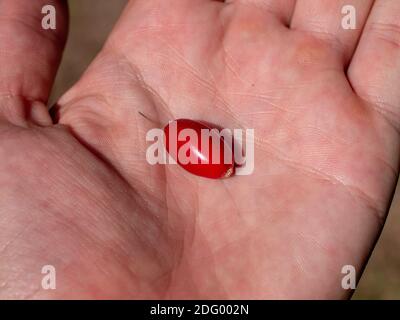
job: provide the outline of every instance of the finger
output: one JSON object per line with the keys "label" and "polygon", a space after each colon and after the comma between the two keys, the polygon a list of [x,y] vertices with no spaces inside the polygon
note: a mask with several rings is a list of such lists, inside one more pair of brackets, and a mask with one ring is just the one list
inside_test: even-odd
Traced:
{"label": "finger", "polygon": [[266,13],[270,16],[276,17],[279,20],[285,25],[289,25],[293,12],[295,5],[296,0],[226,0],[227,5],[231,3],[241,6],[253,6]]}
{"label": "finger", "polygon": [[[15,0],[1,0],[0,6],[0,96],[22,96],[30,100],[47,101],[61,57],[67,33],[67,6],[65,1],[53,0],[39,0],[35,1]],[[55,7],[56,29],[43,29],[42,20],[48,12],[42,13],[42,9],[46,4]]]}
{"label": "finger", "polygon": [[376,2],[369,17],[363,34],[349,69],[348,73],[349,79],[355,91],[364,99],[370,102],[391,124],[395,125],[397,130],[400,130],[400,92],[399,88],[400,78],[400,1],[396,0],[381,0]]}
{"label": "finger", "polygon": [[[334,48],[338,53],[344,64],[348,64],[353,54],[372,5],[373,0],[298,0],[296,5],[291,23],[291,28],[297,30],[303,31],[312,35],[326,42]],[[343,28],[342,23],[343,19],[349,11],[345,11],[355,8],[356,18],[356,29],[348,29]]]}

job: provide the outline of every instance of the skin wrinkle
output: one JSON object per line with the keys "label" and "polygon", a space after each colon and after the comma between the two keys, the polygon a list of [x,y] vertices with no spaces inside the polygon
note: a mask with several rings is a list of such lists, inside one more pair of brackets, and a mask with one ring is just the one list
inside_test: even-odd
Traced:
{"label": "skin wrinkle", "polygon": [[[228,52],[225,48],[223,43],[222,42],[221,49],[224,58],[223,60],[227,70],[231,72],[240,82],[245,83],[247,82],[241,77],[239,72],[237,71],[238,67],[238,63],[235,60]],[[235,66],[236,64],[236,70],[235,68],[234,64]]]}
{"label": "skin wrinkle", "polygon": [[123,61],[129,66],[130,73],[136,81],[136,83],[148,93],[148,96],[151,101],[153,101],[154,108],[156,112],[157,118],[156,122],[160,123],[159,114],[158,110],[161,108],[165,111],[165,113],[169,114],[171,119],[174,117],[170,113],[170,108],[168,104],[163,99],[145,80],[143,76],[142,72],[139,67],[132,62],[124,52],[118,52],[117,46],[116,48],[110,40],[109,45],[109,50],[111,50],[112,54],[118,56],[122,57]]}
{"label": "skin wrinkle", "polygon": [[[38,285],[35,289],[35,291],[31,293],[24,295],[26,296],[22,296],[19,293],[14,296],[21,299],[28,299],[34,296],[40,290],[36,290],[36,288],[41,290],[42,289],[41,286]],[[8,279],[10,284],[11,283],[12,283],[11,279],[22,279],[23,277],[24,270],[20,270],[19,273],[11,273],[10,275],[14,276],[13,277]],[[39,224],[34,222],[32,222],[34,223],[32,224],[31,222],[30,227],[33,225],[37,225]],[[5,287],[7,284],[7,280],[3,282]],[[40,221],[38,220],[36,220],[36,222]],[[26,229],[28,229],[27,227]],[[21,238],[20,236],[19,238]]]}
{"label": "skin wrinkle", "polygon": [[388,108],[398,109],[396,106],[384,101],[380,101],[380,99],[372,95],[365,94],[359,97],[364,101],[368,107],[378,115],[390,126],[394,129],[400,137],[400,120],[398,121],[392,120],[399,118],[398,114]]}
{"label": "skin wrinkle", "polygon": [[[235,124],[239,124],[234,127],[240,126],[241,127],[238,117],[234,116],[234,112],[232,111],[232,107],[223,97],[223,93],[218,90],[218,86],[216,85],[215,88],[213,95],[213,100],[211,100],[215,103],[209,104],[215,108],[217,108],[227,114],[228,114],[231,119],[231,122],[235,121]],[[216,84],[216,78],[215,80],[215,78],[210,71],[209,74],[213,79]],[[223,108],[219,107],[217,103],[218,102],[222,103]]]}
{"label": "skin wrinkle", "polygon": [[[127,185],[133,190],[131,186],[131,184],[108,159],[104,158],[100,153],[94,150],[92,146],[83,141],[79,134],[77,134],[73,127],[67,126],[72,134],[79,142],[86,147],[87,150],[93,154],[107,166],[113,169],[114,173],[118,174],[118,175],[125,183]],[[86,96],[82,99],[77,99],[73,102],[68,105],[74,105],[79,104],[79,100],[81,100],[95,97],[92,95],[88,96]],[[108,102],[105,96],[103,95],[96,95],[95,98],[98,99],[99,97],[108,104]],[[116,154],[113,155],[116,156]],[[65,109],[64,112],[66,111]]]}
{"label": "skin wrinkle", "polygon": [[[218,84],[215,78],[212,73],[213,72],[209,72],[209,74],[212,78],[214,80],[215,88],[214,90],[211,90],[215,102],[220,102],[223,106],[224,108],[219,107],[217,103],[212,104],[213,108],[216,108],[222,111],[228,115],[231,120],[231,122],[234,122],[235,128],[239,126],[239,127],[243,128],[243,127],[237,116],[235,116],[233,110],[232,112],[232,107],[224,98],[222,92],[218,90]],[[224,66],[225,70],[224,69],[223,75],[227,75],[227,70],[231,70],[230,69],[229,65],[226,64],[227,58],[226,54],[228,54],[228,53],[224,46],[224,35],[222,35],[222,38],[220,50],[222,49]],[[240,81],[244,83],[244,82],[240,77]]]}
{"label": "skin wrinkle", "polygon": [[[9,22],[14,22],[26,28],[31,31],[36,35],[43,39],[52,43],[56,46],[63,46],[65,41],[64,36],[59,36],[59,33],[55,32],[41,32],[40,29],[36,28],[36,25],[27,22],[26,17],[25,15],[23,20],[21,17],[0,14],[0,26],[3,22],[6,26]],[[36,22],[40,25],[40,20]]]}
{"label": "skin wrinkle", "polygon": [[35,295],[36,297],[38,293],[42,290],[43,290],[41,286],[37,286],[37,287],[34,291],[24,295],[18,297],[22,300],[29,300],[34,299]]}
{"label": "skin wrinkle", "polygon": [[[193,245],[194,241],[196,237],[196,226],[199,224],[197,223],[199,210],[198,211],[199,205],[198,206],[199,198],[197,195],[196,200],[196,206],[193,210],[194,215],[193,213],[191,216],[193,221],[192,222],[192,227],[188,233],[192,235],[190,240],[190,246]],[[182,249],[178,255],[178,256],[175,262],[175,265],[179,267],[181,266],[183,259],[185,248],[187,245],[188,240],[185,240],[185,235],[184,233],[182,244]],[[173,199],[178,206],[179,206],[180,202],[175,192],[174,193],[175,188],[171,186],[168,179],[166,181],[166,194],[171,194]],[[168,220],[171,215],[171,211],[167,209],[167,218]],[[179,207],[181,216],[185,216],[184,211],[180,208]],[[179,215],[178,210],[176,214],[177,216]],[[197,191],[196,194],[198,194]],[[184,219],[181,220],[184,221]]]}
{"label": "skin wrinkle", "polygon": [[[274,107],[279,111],[280,111],[286,114],[288,113],[290,114],[297,115],[301,112],[297,112],[291,108],[282,108],[279,104],[271,102],[268,98],[268,96],[262,95],[261,101],[265,102]],[[350,147],[351,146],[351,142],[345,140],[339,139],[338,138],[333,136],[326,132],[324,136],[328,138],[332,141],[334,142],[338,142],[342,144],[344,144]],[[385,164],[392,172],[395,177],[397,174],[397,170],[379,156],[374,153],[371,153],[373,157]],[[304,127],[307,128],[311,128],[318,129],[319,132],[322,133],[322,129],[317,127],[309,126]],[[248,97],[260,98],[260,95],[247,94]],[[268,111],[264,111],[264,112],[261,111],[255,114],[259,115],[264,113],[268,114],[269,112]],[[248,116],[253,114],[255,113],[250,112],[244,114]],[[283,121],[286,118],[282,116]],[[398,131],[400,135],[400,133],[399,129],[396,130]],[[242,95],[244,94],[240,94],[238,95]]]}
{"label": "skin wrinkle", "polygon": [[334,71],[338,71],[342,72],[346,70],[346,61],[349,59],[346,56],[346,52],[348,49],[342,41],[332,33],[325,31],[309,30],[305,31],[301,30],[297,30],[298,32],[308,34],[314,37],[315,41],[324,43],[337,52],[337,59],[339,63],[334,64],[334,66],[327,69],[327,70],[331,69]]}
{"label": "skin wrinkle", "polygon": [[[396,175],[396,170],[392,167],[385,161],[382,162],[392,171],[392,174]],[[369,195],[364,194],[364,196],[366,196],[370,203],[372,203],[374,202],[373,199],[368,196]],[[375,205],[371,207],[373,208],[379,212],[381,212],[385,209],[379,209],[379,211],[376,207],[375,209]],[[273,104],[269,101],[267,100],[265,101],[270,103],[270,104],[275,106],[277,104]],[[378,160],[382,160],[381,159],[380,157],[376,157],[373,153],[373,156],[377,158]],[[277,109],[285,112],[287,111],[284,109]],[[340,181],[339,181],[338,182],[342,184],[344,183]],[[283,160],[282,158],[279,160]],[[292,113],[296,114],[295,112]],[[262,140],[259,141],[263,142]],[[294,161],[293,163],[295,163]]]}
{"label": "skin wrinkle", "polygon": [[[239,64],[229,52],[226,48],[226,31],[222,32],[221,33],[220,38],[220,42],[221,44],[219,49],[222,53],[225,70],[224,74],[226,75],[227,74],[226,70],[231,71],[232,73],[241,83],[246,84],[247,82],[240,76],[240,72],[236,71],[239,69]],[[218,16],[218,20],[219,26],[222,30],[226,30],[227,28],[225,24],[221,15],[222,10]],[[236,64],[236,70],[235,67],[229,63],[230,60],[235,66]]]}
{"label": "skin wrinkle", "polygon": [[[118,228],[120,224],[118,224],[109,217],[115,215],[119,216],[123,216],[123,212],[121,212],[115,208],[109,208],[105,199],[92,192],[91,193],[91,189],[86,187],[87,184],[91,185],[93,183],[90,181],[85,179],[85,176],[81,176],[77,181],[74,176],[69,176],[69,181],[70,179],[74,180],[75,184],[73,187],[69,184],[66,190],[71,189],[70,197],[72,198],[76,191],[77,190],[82,190],[81,194],[85,194],[85,197],[87,197],[88,202],[96,204],[96,207],[100,209],[101,216],[91,216],[92,221],[95,217],[94,223],[95,221],[100,222],[106,220],[112,227]],[[141,236],[138,233],[138,228],[136,228],[131,230],[138,236]],[[111,210],[113,213],[112,215],[108,215],[108,214]],[[66,195],[68,195],[68,191],[66,191]],[[80,209],[75,211],[80,212]]]}
{"label": "skin wrinkle", "polygon": [[[301,243],[305,241],[311,243],[312,246],[318,250],[318,248],[324,251],[325,252],[327,257],[330,257],[331,255],[328,248],[320,242],[316,240],[313,236],[309,234],[307,235],[300,231],[296,231],[294,235],[298,237],[297,238],[299,242],[297,243]],[[330,268],[330,269],[333,274],[337,273],[337,270],[333,269],[335,268]],[[324,267],[327,268],[327,266]],[[310,273],[307,274],[310,275]]]}
{"label": "skin wrinkle", "polygon": [[[94,251],[95,252],[100,252],[107,248],[108,252],[107,257],[113,256],[112,262],[118,262],[118,267],[125,271],[131,275],[132,279],[136,279],[140,277],[132,268],[131,264],[126,264],[126,257],[130,256],[129,250],[127,252],[123,246],[117,247],[113,245],[108,245],[102,242],[95,239],[91,239],[93,240],[86,245],[85,246],[86,241],[81,243],[82,247],[89,253]],[[98,257],[95,264],[99,269],[105,276],[110,276],[110,272],[105,268],[101,267],[105,264],[98,260],[104,259],[102,257]],[[58,271],[63,274],[68,274],[68,269],[75,265],[71,261],[71,263]],[[118,253],[117,248],[123,249],[121,253]],[[75,276],[70,280],[76,281]],[[92,298],[95,298],[96,294],[95,296],[94,292]],[[93,246],[95,249],[97,246],[97,250],[93,250]],[[125,255],[123,254],[125,251]]]}
{"label": "skin wrinkle", "polygon": [[[378,206],[373,198],[365,193],[360,189],[358,187],[346,184],[335,176],[329,174],[325,174],[318,170],[307,166],[301,166],[299,163],[281,155],[279,156],[276,148],[271,148],[271,145],[269,145],[271,151],[268,149],[261,149],[264,151],[275,157],[277,159],[286,163],[290,167],[299,170],[312,176],[318,180],[326,181],[330,183],[335,186],[339,186],[343,187],[353,196],[357,199],[361,198],[366,202],[367,206],[371,208],[374,213],[375,211],[374,217],[378,219],[379,225],[383,226],[384,222],[384,216],[386,209],[386,205]],[[255,138],[258,144],[257,138]],[[265,145],[265,141],[263,141]]]}
{"label": "skin wrinkle", "polygon": [[[297,110],[293,110],[293,108],[287,108],[283,107],[279,104],[271,101],[271,99],[266,98],[262,99],[252,94],[246,94],[248,95],[240,94],[235,94],[237,95],[246,96],[249,98],[253,98],[257,99],[266,103],[268,103],[268,105],[273,107],[277,110],[282,112],[286,114],[291,114],[296,115],[299,113],[295,111]],[[253,112],[248,112],[247,115],[251,115],[252,113]],[[269,110],[265,110],[264,112],[269,112]]]}
{"label": "skin wrinkle", "polygon": [[135,38],[135,36],[140,36],[147,33],[151,33],[151,34],[155,33],[164,32],[166,29],[172,32],[174,31],[178,31],[180,30],[174,27],[182,27],[198,25],[199,26],[207,25],[208,21],[204,20],[199,22],[193,23],[173,23],[161,25],[150,25],[137,28],[129,34],[130,37]]}
{"label": "skin wrinkle", "polygon": [[306,234],[300,230],[301,231],[296,231],[296,233],[301,243],[301,239],[305,240],[313,244],[313,246],[328,252],[328,248],[319,241],[316,238],[309,234]]}
{"label": "skin wrinkle", "polygon": [[263,2],[262,3],[259,1],[255,2],[252,0],[233,0],[231,4],[242,5],[252,7],[256,10],[260,10],[262,11],[269,16],[270,19],[279,19],[287,28],[289,27],[290,19],[287,19],[283,17],[276,17],[281,14],[280,13],[274,5],[271,4],[274,3],[269,1]]}
{"label": "skin wrinkle", "polygon": [[[157,240],[155,244],[153,239],[153,233],[149,232],[149,226],[153,225],[152,229],[156,229],[161,234],[163,233],[162,229],[164,225],[157,219],[153,218],[155,217],[150,215],[146,218],[151,220],[149,222],[145,219],[139,219],[134,223],[128,223],[124,224],[129,228],[129,230],[134,232],[140,241],[141,244],[145,247],[149,249],[149,252],[152,252],[157,260],[164,260],[163,255],[156,250],[152,250],[155,248],[159,248],[160,244]],[[125,216],[126,221],[130,221],[128,220],[131,215],[131,213],[121,211],[117,214],[121,216]],[[138,211],[145,211],[140,203],[141,202],[136,202],[136,206],[140,209]],[[129,231],[128,234],[132,234]],[[167,243],[167,241],[164,242]]]}
{"label": "skin wrinkle", "polygon": [[[268,143],[266,139],[256,138],[254,139],[262,146],[263,144],[267,144],[271,149],[273,149],[278,152],[284,156],[282,152],[277,148],[272,146],[272,144]],[[379,157],[372,154],[372,156],[383,163],[392,173],[394,176],[394,178],[397,174],[396,175],[396,170],[385,161]],[[336,139],[330,135],[326,134],[322,136],[325,136],[331,138],[331,141],[336,142],[346,142],[346,145],[350,147],[351,146],[351,142],[347,142],[344,140],[340,140]],[[268,150],[264,148],[262,150],[269,152],[268,151]],[[320,131],[320,132],[324,133],[321,131]],[[282,157],[281,161],[283,159]],[[315,128],[318,129],[320,128]]]}
{"label": "skin wrinkle", "polygon": [[[295,262],[294,268],[295,267],[299,273],[305,275],[309,278],[313,278],[315,276],[313,271],[308,271],[306,267],[305,266],[305,261],[303,257],[295,253],[292,255]],[[310,242],[310,236],[305,236],[303,237],[304,234],[295,232],[297,233],[295,234],[300,237],[298,238],[300,242],[306,241]],[[311,240],[311,243],[315,245],[320,248],[327,253],[327,257],[331,256],[326,248],[315,242],[315,241]],[[336,274],[339,272],[333,268],[329,267],[329,264],[325,265],[324,264],[324,268],[328,268],[332,273],[332,274]]]}
{"label": "skin wrinkle", "polygon": [[[213,93],[214,97],[218,99],[226,108],[222,109],[216,105],[213,106],[229,114],[230,117],[234,119],[236,123],[240,123],[238,119],[234,117],[228,104],[216,90],[216,83],[210,83],[204,80],[199,73],[190,63],[186,61],[184,57],[180,55],[177,49],[173,47],[168,43],[164,42],[165,46],[172,50],[172,51],[178,59],[184,63],[183,67],[199,84],[201,86],[211,93]],[[127,56],[123,54],[125,61],[138,73],[132,73],[139,77],[142,87],[151,93],[153,97],[157,97],[161,104],[164,108],[164,110],[170,110],[170,107],[164,101],[156,92],[154,89],[145,82],[141,72],[138,66],[134,65]],[[115,51],[117,51],[115,45],[112,44],[112,41],[109,41],[112,49],[113,47]],[[157,109],[161,105],[157,104]],[[171,119],[175,118],[172,115]]]}
{"label": "skin wrinkle", "polygon": [[25,227],[20,231],[16,234],[15,234],[13,238],[9,239],[0,249],[0,256],[2,256],[6,251],[16,240],[20,239],[22,235],[24,235],[27,230],[31,228],[32,224],[36,223],[30,219],[29,221],[26,227]]}
{"label": "skin wrinkle", "polygon": [[[219,279],[218,275],[218,271],[217,268],[213,268],[212,270],[215,277],[217,279],[220,286],[220,289],[219,289],[222,293],[223,296],[228,297],[229,297],[229,291],[226,287],[223,280],[222,282],[220,279],[221,278],[221,274]],[[213,251],[206,259],[209,263],[215,266],[216,265],[215,261],[215,257],[218,257],[218,251],[223,251],[223,248],[219,248],[219,249]],[[230,246],[234,244],[233,242],[231,243],[228,242],[223,246],[225,249],[230,247]],[[225,278],[227,275],[225,272],[224,274]]]}
{"label": "skin wrinkle", "polygon": [[[183,62],[183,65],[176,63],[175,64],[182,69],[187,72],[187,74],[191,75],[194,80],[201,86],[205,89],[210,93],[214,94],[215,92],[216,83],[214,82],[209,82],[202,77],[201,73],[197,70],[180,54],[178,50],[166,42],[164,44],[174,53],[175,57],[177,57],[179,61]],[[176,60],[168,59],[169,55],[165,55],[166,59],[168,60],[172,60],[174,63],[175,61]]]}
{"label": "skin wrinkle", "polygon": [[[220,33],[219,37],[220,45],[218,50],[221,54],[222,53],[223,66],[225,69],[223,73],[225,75],[226,75],[228,70],[229,71],[242,83],[244,84],[247,82],[240,76],[240,72],[236,71],[239,69],[239,64],[228,51],[226,48],[225,43],[226,32],[224,31]],[[224,21],[221,14],[222,14],[222,10],[221,10],[218,15],[218,21],[219,27],[221,30],[225,30],[226,26],[224,25]],[[224,100],[221,95],[222,100],[225,101]],[[215,80],[214,78],[214,82],[217,83]]]}
{"label": "skin wrinkle", "polygon": [[395,123],[392,119],[393,118],[388,116],[394,116],[392,115],[398,116],[391,111],[386,108],[383,107],[383,105],[387,105],[386,103],[382,103],[376,104],[378,103],[373,103],[372,105],[371,103],[371,108],[381,116],[386,122],[386,123],[394,129],[399,136],[400,134],[400,121],[399,123]]}
{"label": "skin wrinkle", "polygon": [[[299,89],[306,88],[312,85],[318,84],[320,83],[319,79],[314,81],[304,82],[301,84],[295,85],[297,84],[287,85],[280,87],[274,86],[274,88],[265,90],[264,89],[262,93],[254,92],[241,92],[237,91],[233,92],[227,92],[228,94],[255,98],[259,99],[261,101],[268,101],[272,98],[281,97],[279,94],[273,95],[273,93],[278,93],[279,91],[283,91],[284,93],[289,92],[294,89]],[[289,111],[291,110],[287,110],[285,111]]]}
{"label": "skin wrinkle", "polygon": [[311,59],[307,59],[303,57],[300,57],[297,61],[297,62],[299,66],[308,67],[312,66],[320,68],[323,68],[323,71],[327,72],[338,73],[343,74],[344,69],[339,63],[339,66],[330,66],[332,67],[326,66],[326,64],[322,61],[320,61]]}
{"label": "skin wrinkle", "polygon": [[367,33],[368,32],[369,32],[369,36],[373,35],[378,37],[378,39],[391,45],[398,49],[400,49],[400,25],[393,23],[373,22],[368,25]]}
{"label": "skin wrinkle", "polygon": [[[118,222],[109,218],[116,215],[119,216],[125,216],[125,220],[127,218],[127,214],[122,211],[116,210],[116,208],[112,208],[111,210],[115,211],[115,213],[110,215],[109,213],[110,209],[105,199],[101,197],[100,198],[93,194],[91,194],[90,189],[85,188],[86,192],[85,193],[86,197],[89,197],[89,201],[95,203],[101,210],[99,211],[105,213],[98,219],[101,220],[107,219],[108,223]],[[140,225],[128,223],[126,224],[133,233],[137,236],[137,239],[141,241],[141,243],[150,249],[158,247],[156,246],[152,246],[149,242],[147,238],[147,233],[143,233],[144,230],[147,230],[147,228],[142,229]],[[89,183],[91,184],[91,181],[85,180],[85,176],[81,176],[79,180],[73,180],[81,187]],[[140,201],[135,201],[137,206],[138,204],[141,208],[140,203],[144,199],[137,194],[141,199]],[[118,224],[114,223],[114,225],[118,230],[122,224],[118,223]],[[45,144],[45,146],[51,146],[50,142],[49,144]],[[54,152],[49,151],[51,154],[57,154]],[[70,175],[70,179],[74,179],[74,177]],[[140,209],[138,212],[146,210]],[[156,220],[152,219],[153,224]],[[126,183],[130,188],[130,184]],[[148,218],[152,218],[152,216],[148,216]],[[139,218],[138,222],[142,221]],[[71,189],[77,189],[76,187]]]}
{"label": "skin wrinkle", "polygon": [[[327,252],[327,248],[320,243],[315,240],[314,238],[309,235],[305,235],[300,231],[299,231],[295,233],[298,234],[300,239],[304,238],[305,239],[311,240],[311,243],[315,244],[317,246]],[[229,246],[233,245],[240,240],[240,238],[235,240],[234,240],[227,243],[227,245],[221,248],[218,248],[217,251],[224,251],[223,249]],[[297,269],[303,274],[309,274],[307,271],[306,273],[304,268],[303,268],[301,263],[296,263]],[[257,230],[257,228],[263,228],[263,225],[255,225],[253,229],[249,229],[247,233],[251,234],[255,230]],[[201,260],[205,260],[209,258],[209,256],[205,256],[201,258]],[[296,262],[299,262],[299,259],[295,259]],[[246,237],[246,234],[245,236],[242,237]],[[331,270],[334,271],[336,270]]]}
{"label": "skin wrinkle", "polygon": [[[346,139],[341,139],[331,135],[330,133],[322,130],[321,128],[310,125],[308,125],[301,128],[308,129],[314,129],[316,132],[313,134],[316,136],[320,135],[331,142],[340,144],[341,146],[345,146],[349,148],[351,148],[354,142],[348,141],[344,140]],[[383,164],[390,170],[393,176],[393,178],[396,178],[397,174],[397,170],[381,157],[375,153],[372,153],[373,150],[370,148],[366,149],[371,152],[370,155],[377,160]],[[287,121],[287,123],[291,123],[291,121]]]}
{"label": "skin wrinkle", "polygon": [[[259,283],[264,284],[264,287],[268,288],[268,292],[269,296],[267,296],[267,299],[285,299],[283,298],[281,293],[272,286],[269,283],[269,279],[266,277],[261,277],[257,280],[258,282]],[[273,281],[278,283],[282,283],[282,280],[278,274],[274,273],[270,274],[269,272],[268,275],[272,276]],[[259,245],[265,248],[264,252],[270,252],[269,247],[266,243],[262,243]],[[286,264],[291,265],[291,269],[293,267],[290,262],[290,261],[294,260],[292,256],[290,256],[289,263]],[[297,267],[295,269],[298,271]]]}
{"label": "skin wrinkle", "polygon": [[[205,234],[202,230],[200,224],[195,224],[195,227],[194,232],[196,233],[197,237],[198,238],[202,239],[202,246],[204,250],[207,254],[199,258],[198,256],[195,260],[192,256],[191,259],[191,265],[193,265],[193,262],[197,261],[198,262],[203,260],[207,261],[209,266],[213,266],[214,267],[210,267],[211,271],[211,275],[207,278],[214,277],[218,279],[216,268],[215,259],[213,254],[212,249],[207,241],[207,237],[203,234]],[[227,292],[222,281],[218,281],[219,285],[223,287],[221,288],[217,288],[223,292],[223,296],[227,296]],[[187,250],[188,248],[185,244],[185,249]],[[191,247],[193,247],[193,243],[192,242]],[[205,249],[204,246],[208,246]],[[194,236],[193,239],[195,239]]]}
{"label": "skin wrinkle", "polygon": [[[214,95],[214,97],[219,96],[224,104],[226,102],[219,93],[217,83],[215,79],[209,69],[207,70],[209,74],[214,81],[213,82],[209,82],[203,79],[200,72],[185,59],[179,52],[179,51],[168,43],[164,43],[175,55],[178,59],[184,63],[184,66],[181,66],[184,70],[188,72],[198,83],[201,86],[205,89],[210,93]],[[226,59],[226,57],[224,57],[224,62]],[[227,67],[226,63],[224,66]],[[224,49],[222,51],[226,52]],[[176,64],[179,66],[181,65]]]}
{"label": "skin wrinkle", "polygon": [[[201,215],[200,214],[200,204],[199,206],[200,200],[198,195],[195,199],[196,200],[195,205],[192,216],[192,227],[190,230],[189,234],[191,234],[190,241],[188,245],[187,241],[183,241],[183,249],[181,253],[181,255],[179,259],[178,266],[181,266],[182,261],[184,261],[184,254],[188,247],[193,247],[194,243],[196,239],[199,235],[198,228],[199,228]],[[198,189],[199,191],[199,186],[197,182],[196,187],[196,194],[199,194]],[[179,199],[175,195],[175,202],[179,203]],[[186,240],[186,237],[183,239]]]}
{"label": "skin wrinkle", "polygon": [[[159,244],[155,246],[144,238],[143,239],[142,231],[144,230],[148,231],[148,228],[144,227],[143,229],[140,224],[124,223],[122,222],[117,225],[115,225],[118,230],[122,226],[126,226],[124,227],[131,231],[126,232],[129,234],[133,234],[139,239],[141,244],[150,249],[148,252],[154,252],[150,256],[151,258],[159,261],[160,265],[165,265],[165,263],[169,263],[163,257],[163,255],[153,251],[154,248],[160,248]],[[109,251],[114,254],[117,259],[114,261],[120,261],[120,267],[124,268],[127,271],[133,276],[138,279],[139,275],[132,264],[126,264],[126,258],[131,255],[131,248],[128,248],[128,244],[124,244],[118,241],[108,244]],[[98,251],[101,252],[108,245],[100,239],[95,239],[94,237],[90,243],[91,246],[95,245],[98,246]],[[126,221],[128,221],[128,212],[117,212],[117,215],[124,216]],[[89,246],[86,248],[90,251],[94,248]],[[148,234],[151,236],[151,232]],[[115,214],[109,215],[114,216]]]}
{"label": "skin wrinkle", "polygon": [[226,190],[226,194],[228,195],[231,200],[230,204],[231,203],[233,203],[236,209],[235,211],[235,215],[243,219],[243,216],[241,215],[241,211],[240,211],[238,206],[235,200],[235,198],[232,193],[227,186],[226,181],[223,181],[225,190]]}
{"label": "skin wrinkle", "polygon": [[198,83],[201,86],[205,89],[210,93],[212,93],[215,98],[225,106],[225,108],[220,108],[217,104],[213,104],[212,107],[213,109],[217,108],[230,116],[236,123],[240,123],[240,122],[237,117],[234,116],[234,114],[228,104],[217,91],[217,87],[214,83],[210,83],[205,80],[204,81],[201,77],[193,67],[182,58],[184,57],[178,57],[182,59],[187,68],[183,69],[188,72]]}
{"label": "skin wrinkle", "polygon": [[227,251],[225,250],[230,247],[235,246],[242,240],[248,238],[252,233],[254,231],[258,229],[263,229],[263,227],[260,223],[260,225],[256,225],[248,229],[245,234],[237,236],[235,239],[224,242],[224,244],[220,246],[218,246],[212,249],[212,250],[213,251],[206,255],[200,257],[195,260],[197,262],[201,260],[207,260],[214,256],[218,256],[219,252],[223,253]]}

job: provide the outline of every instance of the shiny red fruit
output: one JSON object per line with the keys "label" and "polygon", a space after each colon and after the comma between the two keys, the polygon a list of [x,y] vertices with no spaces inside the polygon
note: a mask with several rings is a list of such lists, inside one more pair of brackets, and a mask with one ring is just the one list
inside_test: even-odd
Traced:
{"label": "shiny red fruit", "polygon": [[179,119],[170,122],[164,127],[166,149],[170,155],[182,168],[195,175],[208,178],[217,179],[229,177],[234,174],[234,157],[231,145],[228,144],[227,140],[222,137],[217,129],[213,129],[204,123],[187,119]]}

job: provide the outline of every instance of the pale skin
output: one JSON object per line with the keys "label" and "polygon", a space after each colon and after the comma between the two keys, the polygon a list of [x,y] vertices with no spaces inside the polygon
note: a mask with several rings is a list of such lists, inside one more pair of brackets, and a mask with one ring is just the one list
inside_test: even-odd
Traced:
{"label": "pale skin", "polygon": [[[50,1],[57,8],[57,31],[45,31],[40,28],[41,7],[49,1],[0,0],[0,297],[30,299],[55,298],[254,298],[347,298],[352,292],[341,288],[342,266],[353,265],[360,276],[384,223],[398,176],[400,111],[400,1],[394,0],[232,0],[227,3],[207,0],[138,0],[129,2],[102,50],[79,81],[59,99],[55,118],[51,119],[46,105],[65,42],[67,25],[66,6],[57,1]],[[254,174],[217,181],[192,176],[176,165],[152,166],[146,162],[146,132],[156,125],[139,114],[142,113],[162,125],[175,118],[199,119],[226,128],[254,128],[256,137]],[[357,30],[341,29],[341,6],[354,5],[357,11]],[[57,290],[44,290],[41,285],[43,265],[53,265],[57,272]]]}

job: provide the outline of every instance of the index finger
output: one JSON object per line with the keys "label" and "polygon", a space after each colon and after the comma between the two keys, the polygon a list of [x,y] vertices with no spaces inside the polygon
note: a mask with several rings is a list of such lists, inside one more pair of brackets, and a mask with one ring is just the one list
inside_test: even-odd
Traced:
{"label": "index finger", "polygon": [[[0,97],[20,96],[35,101],[47,102],[54,78],[59,65],[67,34],[67,6],[66,1],[58,0],[37,0],[33,1],[19,0],[0,0]],[[42,25],[42,19],[47,15],[42,13],[44,5],[50,5],[55,11],[55,29],[44,29]]]}

